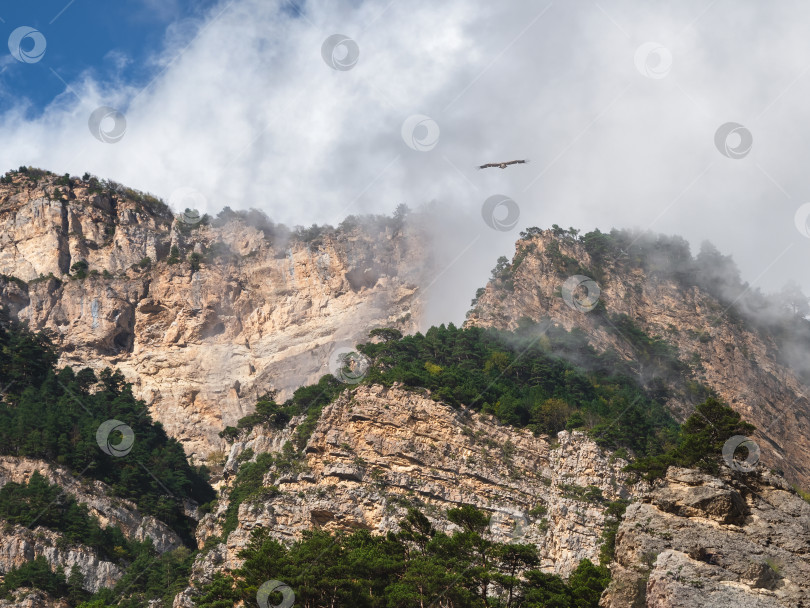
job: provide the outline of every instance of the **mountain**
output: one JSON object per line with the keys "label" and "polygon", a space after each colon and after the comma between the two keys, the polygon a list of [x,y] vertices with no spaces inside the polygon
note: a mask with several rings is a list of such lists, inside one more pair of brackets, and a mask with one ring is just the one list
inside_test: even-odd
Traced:
{"label": "mountain", "polygon": [[352,346],[373,327],[392,326],[408,332],[418,328],[422,312],[417,290],[432,267],[419,230],[401,226],[401,220],[380,218],[353,225],[350,217],[339,230],[306,229],[290,232],[257,212],[243,213],[224,211],[215,219],[193,215],[174,217],[165,204],[153,197],[88,175],[83,179],[57,176],[35,169],[11,173],[0,189],[0,291],[0,297],[15,318],[37,331],[48,331],[59,351],[61,365],[116,366],[132,384],[135,392],[195,461],[202,462],[225,446],[216,434],[249,412],[258,397],[272,389],[284,394],[327,373],[330,353],[339,346]]}
{"label": "mountain", "polygon": [[[0,178],[0,575],[0,606],[164,606],[208,608],[254,604],[269,581],[279,582],[258,604],[277,605],[292,592],[301,606],[550,606],[565,607],[810,606],[810,521],[807,411],[807,299],[793,288],[769,297],[741,281],[732,261],[707,245],[694,257],[683,239],[638,233],[529,228],[521,234],[512,259],[498,259],[490,281],[475,294],[464,326],[423,327],[422,293],[435,275],[427,215],[400,208],[393,217],[348,217],[340,226],[287,229],[258,212],[173,213],[160,199],[87,174],[79,178],[23,167]],[[722,454],[728,438],[751,436],[761,456],[741,448],[735,458]]]}
{"label": "mountain", "polygon": [[[677,420],[683,421],[710,389],[758,429],[755,436],[765,464],[784,473],[787,478],[806,487],[810,484],[810,402],[805,395],[806,360],[792,357],[798,345],[807,359],[808,322],[794,314],[788,297],[780,294],[771,302],[747,284],[742,284],[729,260],[707,246],[694,260],[683,239],[616,231],[606,234],[596,231],[581,238],[573,232],[556,229],[528,231],[517,243],[513,260],[502,259],[491,282],[480,291],[465,323],[471,326],[517,329],[522,318],[537,320],[549,318],[569,329],[576,327],[587,335],[588,342],[599,351],[611,351],[633,364],[635,376],[649,388],[661,387],[660,395]],[[587,293],[569,295],[567,304],[561,288],[571,275],[591,278],[600,297],[592,308]]]}

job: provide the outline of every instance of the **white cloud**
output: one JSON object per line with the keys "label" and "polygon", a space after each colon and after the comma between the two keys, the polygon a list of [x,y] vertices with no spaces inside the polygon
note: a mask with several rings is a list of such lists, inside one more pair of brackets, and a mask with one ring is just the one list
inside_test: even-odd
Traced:
{"label": "white cloud", "polygon": [[[804,268],[810,245],[793,227],[794,211],[810,198],[805,171],[809,130],[803,111],[810,86],[810,42],[802,27],[810,9],[799,1],[770,5],[701,1],[648,5],[629,2],[571,3],[398,0],[392,3],[311,1],[301,17],[263,0],[238,0],[213,7],[203,21],[179,21],[167,31],[167,48],[154,55],[159,74],[145,91],[119,83],[97,83],[87,74],[62,96],[39,118],[27,122],[18,108],[0,117],[0,164],[8,168],[29,164],[79,174],[86,170],[165,196],[185,185],[201,190],[208,200],[208,209],[257,207],[286,223],[339,222],[348,213],[389,212],[401,201],[413,207],[435,199],[457,222],[443,234],[448,262],[479,237],[453,267],[462,277],[453,286],[453,306],[436,314],[457,320],[499,254],[508,253],[519,229],[529,226],[637,227],[685,235],[694,245],[707,237],[738,260],[746,278],[771,290],[793,277],[810,291]],[[495,233],[479,219],[481,203],[495,192],[512,196],[521,207],[521,221],[512,233]],[[104,145],[90,135],[86,118],[102,103],[125,110],[129,130],[120,144]],[[749,127],[755,140],[751,154],[740,160],[725,159],[714,147],[714,130],[731,120]],[[439,144],[428,153],[410,150],[400,138],[401,123],[413,113],[431,116],[441,129]],[[338,32],[357,40],[361,56],[354,70],[334,71],[320,58],[323,39]],[[633,64],[637,47],[656,40],[672,52],[672,68],[663,79],[645,79]],[[528,157],[530,165],[476,172],[477,163]]]}

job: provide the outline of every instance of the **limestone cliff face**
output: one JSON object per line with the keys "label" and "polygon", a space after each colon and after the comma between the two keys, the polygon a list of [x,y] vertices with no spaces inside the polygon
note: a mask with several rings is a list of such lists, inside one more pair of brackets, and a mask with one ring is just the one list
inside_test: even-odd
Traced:
{"label": "limestone cliff face", "polygon": [[[148,256],[155,260],[167,256],[170,227],[174,217],[165,207],[145,204],[125,194],[91,188],[89,183],[76,180],[69,186],[59,186],[52,175],[36,180],[18,175],[13,184],[0,185],[0,272],[27,281],[51,274],[57,277],[68,273],[72,264],[79,260],[87,261],[90,268],[115,274],[123,273],[133,264]],[[63,193],[55,194],[57,187]]]}
{"label": "limestone cliff face", "polygon": [[665,478],[628,508],[617,535],[616,561],[612,566],[612,582],[599,604],[607,608],[684,608],[698,606],[737,608],[780,608],[810,606],[810,505],[792,492],[782,479],[762,471],[745,475],[733,474],[727,469],[717,478],[686,469],[671,468]]}
{"label": "limestone cliff face", "polygon": [[[251,411],[257,397],[270,389],[280,390],[280,397],[328,372],[329,355],[337,347],[364,341],[372,327],[393,326],[409,332],[417,328],[422,309],[417,297],[423,274],[429,272],[429,261],[420,236],[409,228],[371,223],[348,228],[307,242],[299,237],[283,241],[233,215],[215,227],[186,218],[178,222],[163,205],[123,189],[102,190],[76,178],[59,188],[55,176],[44,176],[37,182],[17,174],[13,184],[0,184],[0,275],[0,299],[17,319],[28,323],[33,330],[49,330],[62,354],[61,363],[77,366],[118,367],[134,385],[135,395],[145,400],[168,433],[182,441],[188,454],[198,462],[225,446],[217,433]],[[78,279],[70,270],[77,261],[87,261],[89,276]],[[170,259],[172,247],[177,247],[179,262]]]}
{"label": "limestone cliff face", "polygon": [[55,599],[45,592],[37,589],[23,588],[13,591],[11,599],[0,599],[0,608],[70,608],[69,602],[64,599]]}
{"label": "limestone cliff face", "polygon": [[14,567],[18,567],[39,557],[45,557],[53,569],[60,566],[68,573],[74,565],[80,570],[84,579],[84,589],[95,592],[104,587],[112,587],[123,576],[123,571],[113,563],[99,559],[92,550],[82,545],[64,545],[61,541],[63,535],[38,526],[32,530],[18,525],[13,525],[2,521],[3,533],[0,537],[0,572],[4,573]]}
{"label": "limestone cliff face", "polygon": [[35,471],[44,476],[50,483],[59,485],[63,491],[74,496],[77,502],[85,504],[90,515],[98,519],[102,528],[109,525],[118,526],[126,537],[137,541],[152,540],[155,550],[161,553],[182,546],[182,541],[168,526],[150,515],[142,515],[131,501],[120,498],[111,497],[110,488],[101,481],[73,476],[69,470],[33,459],[0,456],[0,487],[10,482],[27,483]]}
{"label": "limestone cliff face", "polygon": [[[261,525],[282,541],[294,540],[306,529],[347,530],[363,528],[378,534],[397,529],[409,505],[418,506],[441,529],[447,529],[445,510],[465,504],[474,504],[492,516],[490,530],[494,540],[537,544],[543,569],[567,576],[583,558],[598,562],[604,504],[573,498],[572,487],[598,486],[606,501],[629,496],[638,489],[627,484],[622,459],[613,459],[581,432],[561,432],[556,440],[499,424],[493,418],[464,409],[458,410],[397,386],[387,389],[378,385],[350,388],[325,409],[307,445],[300,472],[281,473],[273,468],[266,476],[263,485],[279,490],[259,503],[243,503],[239,510],[239,526],[222,544],[202,556],[194,569],[197,583],[209,579],[215,570],[239,567],[238,552],[247,545],[252,530]],[[254,453],[279,452],[296,423],[272,435],[256,428],[246,439],[234,444],[225,469],[235,469],[240,455],[249,447]],[[217,512],[206,517],[197,532],[200,543],[221,531],[220,522],[227,504],[223,499]]]}
{"label": "limestone cliff face", "polygon": [[[763,462],[772,468],[783,470],[788,479],[810,487],[810,401],[803,394],[807,391],[791,370],[777,362],[777,347],[771,340],[741,324],[729,321],[728,308],[710,294],[696,287],[686,289],[672,279],[666,279],[632,264],[609,259],[603,265],[604,277],[600,279],[601,301],[609,314],[628,314],[648,335],[661,337],[678,348],[680,359],[692,368],[692,378],[716,390],[720,397],[758,428],[755,438],[761,449]],[[510,276],[515,289],[503,289],[490,282],[468,316],[467,325],[515,329],[522,316],[537,320],[548,316],[568,329],[579,327],[588,334],[591,344],[599,350],[614,349],[629,360],[635,359],[629,342],[596,315],[568,306],[561,295],[561,288],[569,275],[559,269],[545,253],[549,247],[559,246],[560,253],[577,261],[585,268],[592,266],[592,260],[581,243],[572,239],[560,239],[549,230],[518,242]],[[674,398],[667,405],[681,421],[691,413],[691,405]]]}
{"label": "limestone cliff face", "polygon": [[[297,418],[279,432],[258,427],[229,446],[217,433],[251,411],[258,396],[277,389],[280,398],[327,373],[332,350],[364,340],[372,328],[384,326],[415,332],[421,320],[420,287],[433,277],[425,239],[413,226],[373,221],[320,235],[303,231],[290,239],[269,225],[232,214],[210,224],[188,215],[179,219],[156,200],[125,189],[80,180],[16,174],[11,184],[0,184],[0,300],[15,318],[51,333],[65,365],[120,368],[156,417],[198,463],[219,450],[228,450],[217,509],[203,518],[196,531],[199,545],[221,534],[231,486],[241,463],[264,453],[279,454],[304,419]],[[537,545],[542,569],[567,576],[582,558],[598,561],[605,501],[621,498],[632,500],[619,532],[613,582],[601,601],[605,607],[808,606],[810,506],[762,467],[755,475],[714,477],[676,468],[654,486],[632,483],[622,469],[626,462],[601,449],[582,432],[564,432],[552,438],[505,426],[487,416],[437,403],[421,392],[364,385],[349,388],[324,410],[302,456],[290,470],[274,466],[266,473],[264,499],[240,504],[236,530],[196,559],[190,588],[176,597],[175,606],[191,607],[195,589],[220,570],[236,568],[253,529],[262,526],[283,542],[299,538],[306,529],[387,531],[396,529],[409,506],[417,506],[442,529],[446,509],[470,503],[490,513],[492,539]],[[608,313],[628,314],[647,334],[665,337],[691,368],[690,379],[706,384],[756,426],[765,464],[810,487],[810,405],[796,376],[777,362],[776,344],[740,324],[727,322],[724,307],[709,294],[617,260],[604,262],[600,297]],[[635,359],[630,343],[590,314],[568,307],[558,291],[566,277],[544,254],[552,244],[586,268],[592,263],[581,243],[545,232],[518,243],[508,291],[491,283],[479,298],[468,324],[515,329],[522,317],[553,319],[567,328],[583,328],[595,347]],[[129,502],[108,498],[103,483],[77,480],[67,471],[36,461],[0,457],[0,484],[27,480],[35,469],[88,505],[90,513],[135,539],[151,538],[161,552],[180,545],[177,536],[154,518],[142,517]],[[9,526],[0,539],[0,573],[43,554],[53,566],[79,566],[91,591],[114,584],[123,573],[85,547],[65,546],[56,532]],[[18,590],[14,605],[41,607],[61,605],[38,591]],[[676,396],[668,404],[678,418],[686,418],[692,405]],[[585,500],[580,490],[594,485],[605,499]]]}
{"label": "limestone cliff face", "polygon": [[[142,515],[131,501],[110,497],[110,490],[104,483],[94,480],[77,478],[65,469],[38,460],[0,456],[0,487],[10,482],[25,483],[36,470],[52,483],[57,484],[79,502],[86,505],[91,516],[97,518],[101,526],[118,526],[128,538],[139,541],[151,539],[156,550],[162,552],[182,546],[182,541],[170,528],[152,516]],[[28,528],[0,521],[0,574],[41,556],[45,557],[52,569],[62,566],[68,575],[75,564],[81,570],[86,591],[95,592],[104,587],[112,587],[125,572],[117,565],[99,558],[93,549],[80,544],[65,544],[60,533],[41,527]],[[33,608],[65,605],[43,593],[16,591],[14,603],[0,605],[27,606]]]}

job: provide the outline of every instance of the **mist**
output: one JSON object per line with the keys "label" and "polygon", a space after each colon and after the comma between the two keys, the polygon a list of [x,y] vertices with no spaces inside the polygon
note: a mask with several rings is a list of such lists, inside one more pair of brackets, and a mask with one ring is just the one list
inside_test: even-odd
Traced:
{"label": "mist", "polygon": [[[791,279],[810,292],[804,261],[810,252],[809,232],[796,216],[809,196],[805,177],[810,129],[803,112],[810,84],[806,62],[810,49],[805,27],[810,7],[798,1],[772,4],[693,1],[645,6],[630,2],[577,3],[401,2],[316,1],[297,3],[238,0],[218,4],[198,19],[172,23],[150,61],[151,79],[141,82],[102,79],[90,68],[38,113],[25,98],[6,92],[0,114],[0,167],[34,166],[79,175],[87,171],[163,197],[180,212],[177,193],[194,190],[198,209],[214,214],[224,207],[262,210],[274,222],[290,225],[338,224],[350,214],[391,214],[398,204],[433,208],[437,276],[427,290],[429,323],[462,321],[470,301],[500,255],[511,256],[519,231],[529,226],[571,225],[582,229],[640,228],[681,235],[696,249],[706,239],[734,258],[749,285],[774,292]],[[481,208],[495,194],[512,199],[520,214],[514,223],[487,222]],[[124,136],[107,144],[103,133],[116,133],[115,113],[91,131],[88,120],[99,106],[109,106],[126,119]],[[477,170],[479,164],[528,158],[528,164]],[[337,33],[351,40],[330,49],[328,39]],[[716,139],[727,122],[741,126]],[[6,70],[34,69],[13,60]],[[36,67],[48,79],[47,56]]]}

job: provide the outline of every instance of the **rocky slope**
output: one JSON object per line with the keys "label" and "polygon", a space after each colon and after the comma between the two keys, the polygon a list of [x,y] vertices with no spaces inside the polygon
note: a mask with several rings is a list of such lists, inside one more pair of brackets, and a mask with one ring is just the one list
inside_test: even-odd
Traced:
{"label": "rocky slope", "polygon": [[[599,300],[608,314],[626,314],[649,336],[659,336],[678,348],[680,360],[692,368],[692,379],[716,390],[720,397],[758,429],[755,438],[761,449],[762,461],[772,468],[782,470],[789,479],[810,488],[810,401],[804,394],[805,388],[792,371],[777,361],[778,350],[772,340],[731,319],[728,306],[698,287],[685,288],[674,278],[664,277],[630,260],[619,258],[602,261]],[[558,247],[560,253],[586,269],[596,266],[581,242],[555,235],[550,229],[518,241],[515,256],[507,270],[510,289],[495,281],[491,281],[468,316],[467,325],[515,329],[523,316],[537,321],[548,316],[568,329],[579,327],[587,334],[592,345],[600,351],[612,349],[631,361],[636,357],[627,337],[601,315],[588,311],[590,300],[582,293],[575,294],[586,306],[569,306],[562,296],[561,286],[577,271],[566,269],[547,254]],[[667,405],[681,421],[692,411],[692,403],[675,397]],[[636,365],[639,376],[644,381],[644,371]]]}
{"label": "rocky slope", "polygon": [[[536,544],[543,569],[566,577],[583,557],[598,562],[607,501],[631,500],[618,534],[612,584],[600,601],[603,607],[808,606],[810,507],[766,467],[783,470],[788,479],[810,487],[810,405],[796,376],[780,363],[775,342],[729,317],[727,308],[709,293],[621,257],[599,261],[600,313],[569,305],[559,289],[577,264],[585,269],[597,266],[579,241],[545,230],[518,242],[514,261],[479,296],[467,324],[515,329],[523,316],[538,321],[548,316],[567,328],[582,327],[595,349],[614,350],[633,364],[642,383],[654,380],[638,361],[631,340],[610,323],[611,315],[626,314],[647,334],[665,337],[688,368],[686,381],[707,384],[757,428],[764,466],[745,476],[725,470],[719,478],[677,468],[654,485],[636,483],[621,470],[626,462],[600,448],[583,433],[564,431],[553,438],[502,425],[489,416],[435,402],[422,392],[363,385],[348,388],[323,411],[302,453],[292,458],[282,449],[303,422],[299,416],[280,431],[257,427],[229,446],[217,433],[251,411],[258,395],[277,389],[281,399],[327,372],[334,348],[365,340],[370,329],[383,326],[414,332],[421,321],[420,288],[431,274],[427,244],[415,226],[381,219],[327,233],[304,229],[292,237],[260,217],[226,213],[212,223],[190,213],[176,217],[157,200],[114,184],[28,172],[0,182],[0,300],[15,318],[52,334],[64,365],[120,368],[153,413],[196,461],[221,462],[220,497],[214,512],[203,517],[196,534],[201,549],[188,588],[175,599],[175,606],[191,607],[196,590],[217,572],[237,567],[252,530],[262,526],[287,543],[309,529],[394,531],[409,506],[418,506],[439,528],[448,529],[446,509],[470,503],[492,514],[490,531],[494,540]],[[160,521],[140,515],[131,503],[110,498],[102,483],[78,480],[68,471],[32,460],[0,458],[0,484],[25,480],[37,469],[88,505],[91,514],[138,539],[150,537],[161,551],[177,547],[180,539]],[[123,574],[116,565],[99,560],[87,547],[64,547],[56,532],[8,526],[0,540],[0,573],[42,554],[54,565],[80,566],[89,590],[112,585]],[[268,452],[278,458],[265,472],[260,496],[240,503],[235,530],[222,534],[238,468]],[[51,607],[61,603],[40,592],[21,589],[11,605]],[[667,404],[680,420],[694,407],[686,391],[674,392]]]}
{"label": "rocky slope", "polygon": [[799,608],[810,604],[810,505],[792,492],[782,479],[761,471],[744,475],[725,469],[720,479],[686,469],[671,468],[665,478],[628,508],[617,536],[616,561],[612,567],[613,579],[600,604],[606,608],[682,608],[701,606],[732,608]]}
{"label": "rocky slope", "polygon": [[[417,505],[442,530],[446,509],[472,503],[492,515],[490,527],[494,540],[537,544],[544,569],[566,576],[585,558],[598,562],[604,518],[604,501],[587,502],[575,496],[575,488],[598,487],[606,501],[629,496],[638,490],[627,483],[627,475],[620,470],[627,462],[610,457],[581,432],[562,432],[553,443],[547,436],[535,437],[531,432],[500,425],[493,418],[464,409],[458,410],[398,387],[362,386],[348,390],[325,409],[309,441],[298,473],[280,473],[272,468],[264,477],[264,486],[278,488],[269,498],[240,505],[238,527],[224,542],[201,556],[195,568],[195,584],[208,581],[216,570],[239,567],[238,552],[246,546],[252,529],[262,525],[280,540],[293,540],[305,529],[347,530],[364,528],[380,534],[397,528],[410,505]],[[247,448],[255,454],[279,451],[295,426],[295,422],[284,430],[271,434],[258,429],[234,445],[225,468],[233,471]],[[217,512],[205,518],[197,532],[200,543],[221,532],[221,519],[228,504],[223,500]],[[190,605],[191,589],[175,605]]]}
{"label": "rocky slope", "polygon": [[0,608],[70,608],[69,602],[63,599],[55,599],[45,592],[37,589],[21,588],[14,592],[12,598],[0,600]]}
{"label": "rocky slope", "polygon": [[[69,470],[32,459],[0,456],[0,487],[10,482],[27,483],[36,470],[51,483],[59,485],[63,491],[74,496],[77,502],[85,504],[90,515],[98,519],[102,528],[109,525],[118,526],[126,537],[136,541],[152,540],[155,550],[161,553],[182,546],[182,541],[170,528],[153,516],[141,514],[131,501],[125,499],[111,497],[111,490],[107,485],[100,481],[74,476]],[[4,569],[0,563],[0,570]]]}
{"label": "rocky slope", "polygon": [[[373,222],[318,237],[282,238],[268,225],[255,226],[233,213],[213,228],[192,215],[176,218],[158,201],[118,186],[71,178],[67,186],[53,175],[12,174],[12,184],[0,184],[0,276],[0,298],[16,318],[53,335],[65,365],[119,368],[134,384],[134,390],[171,435],[183,441],[187,453],[198,462],[225,446],[216,434],[251,410],[257,396],[275,388],[283,399],[293,388],[327,374],[329,357],[335,348],[364,340],[371,328],[392,325],[409,332],[416,328],[422,311],[416,296],[429,263],[418,234],[406,228]],[[87,263],[87,278],[71,267],[82,260]],[[169,263],[173,247],[177,247],[180,263]]]}
{"label": "rocky slope", "polygon": [[123,570],[114,563],[100,559],[92,550],[82,545],[64,545],[61,541],[63,535],[41,527],[36,527],[32,530],[18,525],[10,525],[6,522],[2,522],[3,532],[0,542],[0,572],[4,573],[14,567],[18,567],[39,557],[45,557],[52,568],[63,567],[68,574],[73,566],[77,566],[84,579],[84,588],[88,591],[95,592],[104,587],[112,587],[123,576]]}
{"label": "rocky slope", "polygon": [[[151,539],[157,551],[162,552],[182,546],[182,541],[170,528],[152,516],[142,516],[131,501],[110,497],[110,489],[101,482],[74,476],[68,470],[35,460],[10,457],[0,457],[0,487],[10,482],[27,483],[33,472],[38,471],[51,483],[57,484],[79,502],[86,505],[91,516],[97,518],[101,526],[118,526],[128,538],[140,541]],[[95,592],[104,587],[112,587],[121,577],[124,571],[116,564],[98,558],[94,550],[80,544],[66,545],[60,541],[61,534],[42,527],[28,528],[0,521],[0,575],[40,556],[45,557],[52,568],[62,566],[68,574],[74,565],[78,566],[84,580],[84,588],[88,591]],[[34,594],[30,600],[19,599],[19,605],[41,606],[60,605],[51,603],[50,597]]]}

